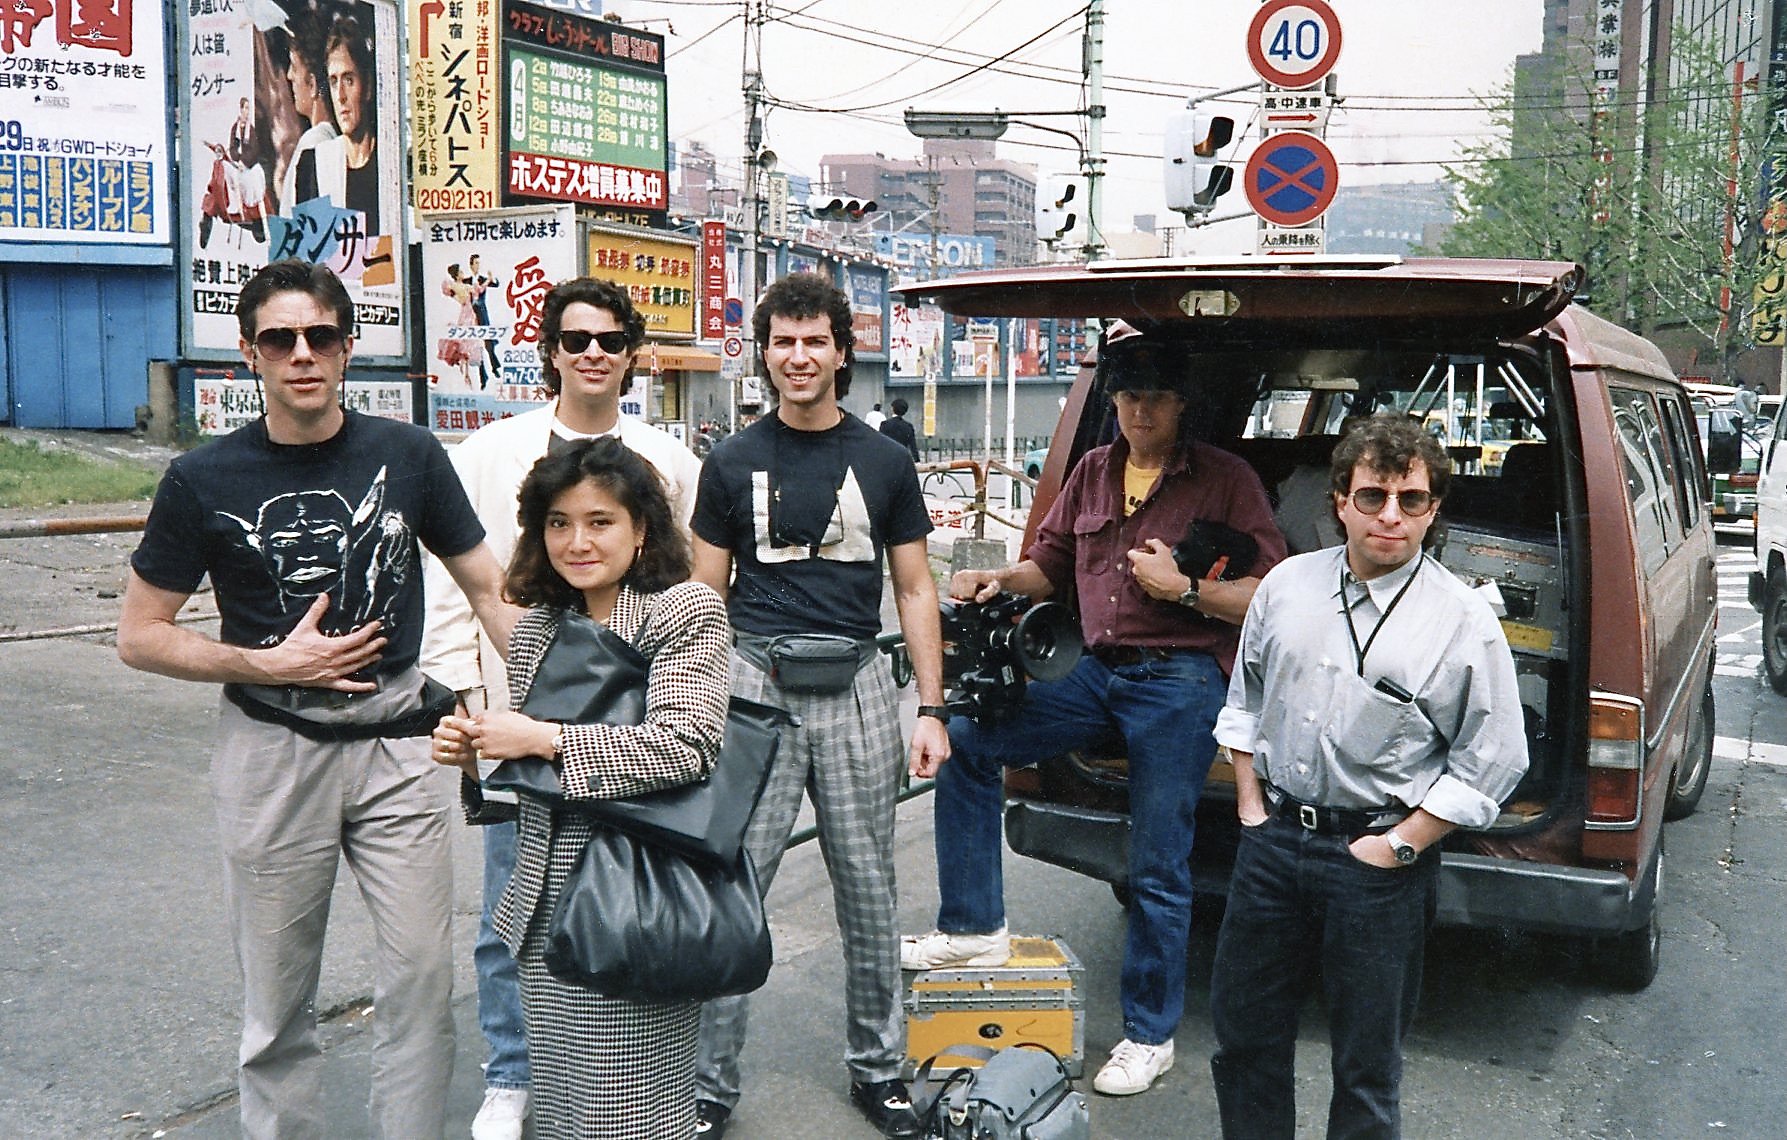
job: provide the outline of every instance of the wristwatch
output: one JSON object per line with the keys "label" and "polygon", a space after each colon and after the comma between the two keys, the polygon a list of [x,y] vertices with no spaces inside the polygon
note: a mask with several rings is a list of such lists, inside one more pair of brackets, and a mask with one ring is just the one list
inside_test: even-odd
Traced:
{"label": "wristwatch", "polygon": [[1178,604],[1190,608],[1195,608],[1200,598],[1200,593],[1197,580],[1193,579],[1187,589],[1178,596],[1177,600]]}
{"label": "wristwatch", "polygon": [[950,718],[948,707],[937,705],[919,705],[916,714],[918,718],[932,718],[947,724]]}
{"label": "wristwatch", "polygon": [[1405,866],[1414,864],[1420,855],[1418,850],[1392,830],[1385,834],[1386,841],[1398,863]]}

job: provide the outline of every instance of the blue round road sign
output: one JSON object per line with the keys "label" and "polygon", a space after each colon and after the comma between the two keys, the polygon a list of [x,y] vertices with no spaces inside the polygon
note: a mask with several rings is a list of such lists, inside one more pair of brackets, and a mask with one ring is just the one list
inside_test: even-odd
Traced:
{"label": "blue round road sign", "polygon": [[1335,158],[1320,137],[1295,131],[1273,134],[1257,146],[1245,169],[1244,186],[1247,200],[1256,213],[1269,222],[1283,226],[1301,226],[1319,217],[1330,206],[1338,187],[1338,167]]}
{"label": "blue round road sign", "polygon": [[730,297],[725,300],[723,308],[723,316],[724,322],[728,327],[742,324],[744,309],[742,299],[735,297]]}

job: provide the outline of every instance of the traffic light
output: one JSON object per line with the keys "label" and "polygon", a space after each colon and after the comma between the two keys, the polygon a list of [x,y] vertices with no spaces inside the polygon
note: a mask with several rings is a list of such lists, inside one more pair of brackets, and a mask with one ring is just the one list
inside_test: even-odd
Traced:
{"label": "traffic light", "polygon": [[1066,238],[1080,228],[1080,220],[1083,215],[1083,201],[1081,181],[1073,175],[1058,173],[1044,176],[1037,186],[1035,202],[1035,227],[1039,240],[1052,245]]}
{"label": "traffic light", "polygon": [[1235,120],[1229,116],[1187,108],[1175,112],[1168,120],[1163,154],[1166,197],[1168,208],[1189,215],[1209,213],[1214,207],[1217,199],[1231,188],[1235,176],[1230,166],[1217,160],[1217,153],[1234,138]]}
{"label": "traffic light", "polygon": [[879,208],[874,200],[853,198],[846,195],[831,193],[820,193],[809,196],[807,205],[809,214],[817,219],[828,221],[859,221]]}

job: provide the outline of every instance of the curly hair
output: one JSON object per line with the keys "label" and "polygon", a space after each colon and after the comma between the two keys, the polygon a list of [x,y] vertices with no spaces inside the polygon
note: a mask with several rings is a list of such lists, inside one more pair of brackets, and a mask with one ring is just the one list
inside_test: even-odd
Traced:
{"label": "curly hair", "polygon": [[[1345,496],[1351,492],[1354,469],[1362,462],[1379,476],[1392,478],[1407,475],[1416,461],[1423,462],[1428,473],[1429,489],[1437,503],[1445,498],[1452,470],[1451,459],[1444,447],[1417,421],[1407,416],[1391,412],[1382,412],[1360,420],[1346,431],[1332,453],[1330,472],[1331,488],[1336,495]],[[1432,546],[1439,538],[1440,526],[1429,530],[1423,540],[1423,546]],[[1337,517],[1336,524],[1343,536],[1346,530]]]}
{"label": "curly hair", "polygon": [[564,312],[569,305],[580,302],[610,313],[626,334],[628,351],[635,356],[645,340],[644,320],[633,303],[625,287],[611,281],[585,276],[560,282],[549,291],[543,302],[537,347],[544,366],[542,380],[547,390],[556,396],[562,385],[551,358],[561,332]]}
{"label": "curly hair", "polygon": [[354,335],[354,305],[340,279],[329,267],[293,258],[271,262],[255,273],[242,287],[239,293],[236,312],[240,334],[244,341],[253,341],[256,335],[259,310],[276,294],[294,292],[308,295],[323,307],[334,311],[338,326],[344,336]]}
{"label": "curly hair", "polygon": [[611,436],[579,441],[538,461],[524,480],[517,495],[520,532],[504,585],[507,598],[518,605],[582,609],[584,596],[553,568],[546,551],[545,528],[548,512],[563,493],[586,480],[603,490],[624,508],[645,535],[643,547],[621,582],[639,592],[657,592],[688,578],[692,565],[689,543],[676,522],[660,475],[648,461]]}
{"label": "curly hair", "polygon": [[853,317],[848,297],[828,280],[816,273],[792,273],[777,280],[759,296],[753,315],[752,325],[760,362],[768,370],[763,354],[769,340],[771,319],[777,316],[802,320],[814,317],[825,317],[829,320],[834,341],[843,359],[834,377],[836,396],[841,399],[849,393],[854,355]]}

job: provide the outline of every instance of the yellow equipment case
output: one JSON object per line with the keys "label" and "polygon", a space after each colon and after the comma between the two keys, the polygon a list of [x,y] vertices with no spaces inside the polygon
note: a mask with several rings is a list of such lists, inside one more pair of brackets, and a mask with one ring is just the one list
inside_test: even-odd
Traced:
{"label": "yellow equipment case", "polygon": [[981,1061],[949,1055],[951,1045],[973,1044],[997,1050],[1023,1042],[1041,1043],[1060,1057],[1070,1077],[1079,1078],[1083,1068],[1084,1034],[1083,966],[1069,947],[1057,937],[1012,937],[1012,958],[1003,966],[941,968],[913,974],[905,1000],[908,1034],[907,1079],[912,1079],[922,1061],[941,1054],[936,1067],[943,1071],[965,1065],[977,1067]]}

